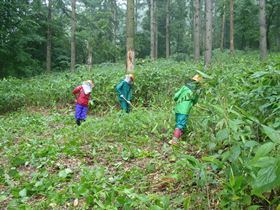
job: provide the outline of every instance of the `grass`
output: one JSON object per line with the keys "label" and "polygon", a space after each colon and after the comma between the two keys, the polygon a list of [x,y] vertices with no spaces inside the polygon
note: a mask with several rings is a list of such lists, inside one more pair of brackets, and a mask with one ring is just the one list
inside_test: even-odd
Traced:
{"label": "grass", "polygon": [[[134,107],[130,114],[120,113],[113,87],[122,74],[120,66],[100,66],[93,71],[81,70],[75,73],[66,73],[46,75],[23,80],[11,79],[1,81],[0,86],[4,88],[6,96],[10,93],[13,97],[1,99],[1,111],[5,112],[0,117],[0,208],[17,209],[194,209],[251,209],[279,207],[278,172],[279,156],[278,129],[280,125],[277,104],[277,91],[279,83],[277,69],[279,55],[275,55],[265,64],[260,64],[254,55],[239,55],[231,59],[221,53],[221,59],[229,62],[215,61],[208,73],[212,79],[206,80],[199,103],[192,111],[187,131],[178,147],[168,145],[174,128],[174,118],[172,96],[175,90],[181,86],[186,79],[180,75],[193,75],[194,69],[201,70],[201,64],[183,63],[162,60],[155,63],[145,63],[137,68]],[[93,77],[96,83],[93,97],[94,105],[90,109],[88,120],[79,127],[75,126],[71,89],[81,81]],[[16,83],[18,92],[10,90]],[[248,100],[255,100],[255,104],[247,104]]]}
{"label": "grass", "polygon": [[192,179],[195,174],[190,170],[181,170],[176,163],[185,165],[183,159],[191,154],[198,157],[202,155],[194,146],[186,142],[182,143],[181,147],[173,148],[166,144],[172,133],[173,116],[154,110],[135,110],[129,115],[124,115],[117,111],[113,111],[103,116],[89,115],[88,120],[80,127],[75,126],[73,118],[73,107],[58,109],[48,109],[32,107],[1,117],[1,132],[2,136],[1,149],[1,164],[4,168],[5,173],[1,177],[9,185],[1,185],[1,191],[2,205],[7,205],[12,208],[17,208],[25,206],[31,206],[35,208],[64,207],[74,207],[74,200],[79,199],[76,207],[85,208],[90,206],[96,208],[114,208],[126,206],[130,208],[150,208],[157,206],[164,208],[164,206],[183,207],[183,203],[191,197],[188,193],[197,194],[198,200],[193,197],[193,206],[201,204],[199,200],[204,201],[208,198],[198,192],[202,189],[193,183]]}

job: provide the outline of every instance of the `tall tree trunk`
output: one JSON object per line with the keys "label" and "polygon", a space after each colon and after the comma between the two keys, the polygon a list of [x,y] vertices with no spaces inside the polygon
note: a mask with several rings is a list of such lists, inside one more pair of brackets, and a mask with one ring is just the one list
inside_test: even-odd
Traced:
{"label": "tall tree trunk", "polygon": [[267,25],[266,28],[267,29],[266,32],[266,38],[267,48],[269,51],[270,47],[269,35],[270,31],[270,24],[269,23],[265,24]]}
{"label": "tall tree trunk", "polygon": [[212,0],[205,0],[206,19],[206,23],[205,40],[205,64],[206,66],[210,64],[212,55]]}
{"label": "tall tree trunk", "polygon": [[194,0],[194,3],[193,1],[195,11],[194,12],[194,57],[195,61],[199,61],[200,57],[200,0]]}
{"label": "tall tree trunk", "polygon": [[217,41],[216,32],[218,28],[217,21],[216,23],[217,17],[217,12],[216,5],[216,1],[212,1],[212,28],[213,26],[212,31],[212,35],[213,33],[212,38],[213,36],[212,41],[212,48],[218,48],[216,47],[217,45],[216,46]]}
{"label": "tall tree trunk", "polygon": [[113,40],[114,44],[116,44],[117,38],[118,21],[118,17],[117,14],[118,16],[117,9],[117,4],[116,0],[111,0],[111,8],[112,12],[113,26]]}
{"label": "tall tree trunk", "polygon": [[154,0],[154,5],[155,3],[154,7],[155,21],[155,59],[159,58],[158,57],[158,31],[157,16],[157,0]]}
{"label": "tall tree trunk", "polygon": [[277,6],[272,3],[270,6],[271,6],[271,8],[268,12],[267,14],[266,12],[266,26],[267,30],[266,32],[267,46],[268,51],[270,48],[270,41],[269,39],[270,27],[272,23],[274,15],[276,15],[273,13],[277,12]]}
{"label": "tall tree trunk", "polygon": [[277,47],[276,48],[279,52],[280,50],[280,16],[278,15],[277,27],[278,29],[276,32],[276,45]]}
{"label": "tall tree trunk", "polygon": [[170,22],[170,0],[166,0],[166,58],[169,58],[170,54],[170,36],[169,32]]}
{"label": "tall tree trunk", "polygon": [[88,56],[87,61],[88,69],[90,70],[92,68],[93,60],[92,62],[93,54],[93,48],[89,41],[87,41],[86,44],[87,44]]}
{"label": "tall tree trunk", "polygon": [[224,41],[225,27],[226,11],[226,4],[225,0],[224,0],[223,5],[223,11],[222,22],[221,35],[220,50],[223,51],[224,49]]}
{"label": "tall tree trunk", "polygon": [[135,60],[134,43],[134,0],[127,0],[127,37],[126,44],[127,54],[127,58],[126,69],[128,73],[133,73],[134,71]]}
{"label": "tall tree trunk", "polygon": [[[200,42],[200,52],[205,51],[206,46],[205,42],[206,38],[206,24],[202,24],[200,28],[201,29]],[[202,16],[200,16],[201,21],[199,22],[204,23],[206,23],[206,14],[205,16],[206,12],[205,3],[204,3],[202,4],[201,5],[200,10],[201,14],[205,14]]]}
{"label": "tall tree trunk", "polygon": [[234,53],[234,0],[230,0],[230,52],[233,53]]}
{"label": "tall tree trunk", "polygon": [[154,21],[153,23],[154,19],[154,0],[150,0],[150,55],[152,60],[154,60],[155,53],[154,50],[154,44],[155,42],[154,37],[155,39],[154,32]]}
{"label": "tall tree trunk", "polygon": [[52,0],[49,0],[48,3],[48,18],[47,39],[47,48],[46,63],[46,67],[48,72],[52,71],[51,70],[51,38],[52,40],[51,35],[52,37],[51,28],[51,24],[52,18],[51,14],[52,10]]}
{"label": "tall tree trunk", "polygon": [[153,27],[154,26],[153,23],[154,10],[153,7],[154,3],[152,2],[155,0],[150,0],[150,7],[149,5],[150,11],[150,56],[152,60],[154,56],[154,37],[153,30],[154,32]]}
{"label": "tall tree trunk", "polygon": [[259,0],[259,14],[260,32],[260,56],[261,60],[263,60],[267,58],[267,53],[266,30],[266,22],[265,5],[265,0]]}
{"label": "tall tree trunk", "polygon": [[75,70],[76,54],[76,42],[75,38],[76,26],[76,0],[72,0],[71,5],[72,9],[71,24],[71,65],[70,69],[73,71]]}
{"label": "tall tree trunk", "polygon": [[267,16],[266,14],[267,19],[266,17],[266,41],[268,51],[270,49],[269,34],[270,30],[270,26],[272,22],[272,18],[274,14],[274,10],[275,12],[274,7],[275,9],[274,5],[270,5],[272,6],[271,12],[270,10],[270,14],[269,12]]}
{"label": "tall tree trunk", "polygon": [[155,60],[157,57],[157,48],[156,50],[157,44],[157,31],[156,14],[156,0],[151,0],[150,13],[151,18],[150,21],[151,30],[150,28],[151,33],[150,48],[150,55],[152,60]]}
{"label": "tall tree trunk", "polygon": [[138,28],[137,30],[138,25],[137,27],[138,23],[138,0],[135,0],[135,18],[134,22],[135,26],[135,30],[136,34],[137,32]]}

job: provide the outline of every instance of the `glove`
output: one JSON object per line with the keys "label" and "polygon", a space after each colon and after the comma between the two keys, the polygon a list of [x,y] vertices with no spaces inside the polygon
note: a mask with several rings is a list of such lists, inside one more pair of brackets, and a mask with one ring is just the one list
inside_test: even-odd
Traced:
{"label": "glove", "polygon": [[92,107],[94,104],[94,103],[93,99],[89,101],[89,103]]}

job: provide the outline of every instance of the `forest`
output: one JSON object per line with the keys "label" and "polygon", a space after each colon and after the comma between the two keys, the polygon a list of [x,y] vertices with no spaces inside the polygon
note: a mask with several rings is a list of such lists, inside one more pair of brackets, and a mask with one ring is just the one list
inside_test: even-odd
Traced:
{"label": "forest", "polygon": [[263,209],[280,210],[280,0],[0,0],[0,209],[208,209],[238,209],[259,210]]}

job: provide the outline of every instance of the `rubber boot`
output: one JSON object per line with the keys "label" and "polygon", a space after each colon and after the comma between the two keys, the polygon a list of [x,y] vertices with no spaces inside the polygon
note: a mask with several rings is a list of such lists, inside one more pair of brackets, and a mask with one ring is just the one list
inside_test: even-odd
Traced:
{"label": "rubber boot", "polygon": [[183,134],[183,131],[181,129],[177,128],[175,128],[173,135],[174,138],[175,136],[178,140]]}
{"label": "rubber boot", "polygon": [[179,138],[182,136],[183,132],[181,129],[177,128],[175,128],[173,135],[173,137],[171,141],[168,142],[173,145],[177,145],[178,143]]}

